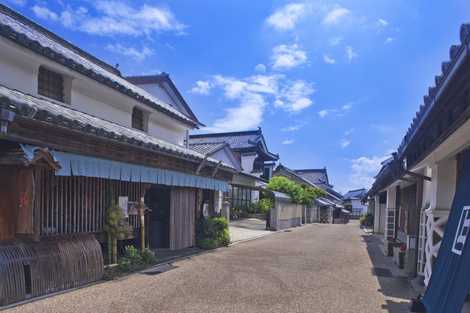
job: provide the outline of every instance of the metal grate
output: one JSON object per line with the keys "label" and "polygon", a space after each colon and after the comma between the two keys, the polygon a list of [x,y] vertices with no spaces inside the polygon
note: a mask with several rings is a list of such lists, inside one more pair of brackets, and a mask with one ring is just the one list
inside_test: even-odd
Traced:
{"label": "metal grate", "polygon": [[38,93],[49,98],[57,100],[63,102],[64,100],[64,81],[63,76],[59,74],[41,67],[40,66],[38,77]]}
{"label": "metal grate", "polygon": [[134,106],[132,113],[132,128],[137,129],[143,131],[145,130],[144,119],[144,115],[143,111],[135,107]]}

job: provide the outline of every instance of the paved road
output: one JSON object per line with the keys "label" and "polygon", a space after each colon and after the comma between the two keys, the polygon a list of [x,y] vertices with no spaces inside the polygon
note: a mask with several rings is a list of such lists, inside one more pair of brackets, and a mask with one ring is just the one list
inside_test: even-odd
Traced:
{"label": "paved road", "polygon": [[231,242],[234,243],[248,240],[261,237],[267,235],[271,234],[271,232],[266,230],[266,221],[261,219],[253,218],[247,218],[245,219],[236,220],[230,222],[229,227]]}
{"label": "paved road", "polygon": [[357,313],[404,312],[404,289],[399,285],[400,279],[378,278],[371,274],[372,263],[368,250],[380,257],[376,247],[368,239],[364,239],[356,224],[336,225],[314,224],[295,229],[290,232],[277,233],[252,241],[201,255],[175,263],[176,268],[155,276],[136,274],[119,281],[108,282],[31,303],[12,309],[6,312],[205,312],[282,312]]}

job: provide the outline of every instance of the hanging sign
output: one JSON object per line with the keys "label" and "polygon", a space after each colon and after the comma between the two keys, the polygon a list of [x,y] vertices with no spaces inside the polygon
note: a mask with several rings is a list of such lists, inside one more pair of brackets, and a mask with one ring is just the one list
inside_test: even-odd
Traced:
{"label": "hanging sign", "polygon": [[437,259],[433,267],[432,275],[425,294],[422,300],[428,313],[460,313],[464,304],[466,298],[470,291],[470,280],[468,277],[470,265],[470,246],[467,237],[470,230],[470,186],[470,150],[461,153],[460,160],[457,186],[448,221]]}

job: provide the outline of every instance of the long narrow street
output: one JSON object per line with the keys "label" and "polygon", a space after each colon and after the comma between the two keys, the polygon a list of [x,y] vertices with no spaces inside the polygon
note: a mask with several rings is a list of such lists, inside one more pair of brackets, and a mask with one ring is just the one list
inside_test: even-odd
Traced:
{"label": "long narrow street", "polygon": [[135,274],[120,280],[100,284],[37,301],[11,309],[6,312],[208,312],[270,312],[369,313],[389,312],[398,313],[407,312],[407,299],[412,295],[404,279],[397,277],[375,276],[373,268],[382,268],[387,259],[382,256],[376,238],[364,234],[355,221],[346,225],[312,224],[285,232],[277,233],[252,241],[197,256],[177,262],[167,271],[157,275]]}

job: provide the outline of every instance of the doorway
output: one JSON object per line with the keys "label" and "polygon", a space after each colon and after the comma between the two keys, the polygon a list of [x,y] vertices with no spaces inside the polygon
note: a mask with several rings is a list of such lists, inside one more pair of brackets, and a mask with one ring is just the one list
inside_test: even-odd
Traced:
{"label": "doorway", "polygon": [[150,217],[149,242],[151,248],[154,249],[170,248],[170,189],[162,186],[152,186],[147,192],[145,196],[145,205],[151,209]]}

